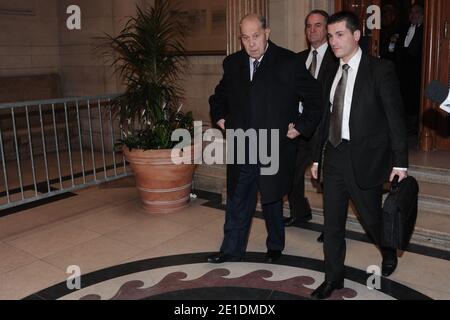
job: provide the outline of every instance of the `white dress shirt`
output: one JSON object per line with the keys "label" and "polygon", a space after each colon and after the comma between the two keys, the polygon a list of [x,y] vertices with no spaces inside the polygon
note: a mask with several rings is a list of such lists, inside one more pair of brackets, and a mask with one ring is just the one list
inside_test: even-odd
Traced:
{"label": "white dress shirt", "polygon": [[[351,137],[349,123],[350,119],[351,107],[353,97],[353,93],[356,79],[362,57],[362,51],[360,47],[356,53],[347,63],[350,67],[348,71],[348,77],[345,95],[343,115],[342,135],[342,139],[351,140]],[[337,86],[342,76],[343,71],[342,67],[345,63],[341,58],[340,62],[340,66],[334,80],[330,94],[331,110],[333,110],[333,106],[334,98]]]}
{"label": "white dress shirt", "polygon": [[[253,77],[254,73],[253,74],[254,68],[254,63],[256,59],[250,57],[250,81],[253,81]],[[263,56],[259,59],[258,60],[260,64],[264,56]]]}
{"label": "white dress shirt", "polygon": [[324,44],[319,47],[320,48],[314,49],[312,46],[308,57],[308,58],[306,62],[306,67],[308,70],[312,63],[313,57],[313,51],[316,50],[318,54],[317,55],[317,61],[316,72],[313,76],[317,79],[319,74],[322,63],[325,55],[328,48],[328,42],[325,42]]}
{"label": "white dress shirt", "polygon": [[[254,69],[254,63],[256,59],[255,59],[251,57],[249,57],[250,65],[250,81],[253,81]],[[263,54],[259,60],[258,58],[259,63],[261,64],[262,61],[264,57],[264,55]],[[267,44],[265,51],[266,53],[269,45],[270,44]]]}
{"label": "white dress shirt", "polygon": [[416,28],[420,26],[421,25],[415,26],[417,25],[411,25],[407,33],[407,37],[406,35],[404,46],[405,48],[409,48],[410,44],[414,37],[416,30]]}
{"label": "white dress shirt", "polygon": [[[317,57],[317,63],[315,75],[313,75],[315,79],[317,79],[320,72],[320,69],[325,55],[328,48],[328,41],[317,49],[314,49],[312,46],[308,57],[306,61],[305,65],[308,71],[312,63],[313,57],[313,51],[315,50],[318,52]],[[302,114],[304,109],[302,102],[299,102],[299,113]]]}
{"label": "white dress shirt", "polygon": [[[349,122],[350,120],[351,108],[355,84],[356,79],[362,57],[362,51],[360,47],[356,54],[351,58],[347,64],[349,65],[347,84],[346,89],[344,103],[343,119],[342,132],[342,139],[351,141],[351,135]],[[332,104],[331,111],[332,113],[335,92],[338,84],[342,76],[343,71],[342,67],[345,63],[341,58],[340,62],[340,66],[334,80],[330,94],[330,103]],[[407,171],[407,168],[393,168],[396,170]],[[316,162],[315,165],[319,165]]]}
{"label": "white dress shirt", "polygon": [[441,104],[440,108],[444,111],[448,113],[450,113],[450,91],[449,94],[446,100]]}

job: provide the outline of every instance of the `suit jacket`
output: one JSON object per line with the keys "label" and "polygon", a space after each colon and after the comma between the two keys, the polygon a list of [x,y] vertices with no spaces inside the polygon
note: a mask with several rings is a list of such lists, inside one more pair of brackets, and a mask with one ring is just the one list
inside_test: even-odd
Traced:
{"label": "suit jacket", "polygon": [[399,42],[395,50],[396,55],[397,71],[400,79],[401,91],[406,108],[410,113],[415,114],[419,113],[421,84],[423,45],[423,36],[424,28],[423,25],[416,28],[415,34],[408,48],[403,47],[409,26],[404,29],[400,34]]}
{"label": "suit jacket", "polygon": [[[259,176],[259,185],[263,203],[268,203],[280,200],[289,191],[295,163],[296,148],[295,143],[287,137],[289,123],[295,123],[297,130],[303,135],[308,136],[312,135],[321,119],[323,104],[320,84],[312,77],[295,53],[277,46],[271,42],[251,83],[250,78],[250,59],[244,50],[228,56],[223,63],[224,75],[210,100],[211,116],[214,124],[222,119],[226,120],[226,129],[239,130],[258,129],[279,129],[279,172],[272,176]],[[241,165],[229,164],[227,168],[227,187],[229,196],[233,195],[238,181]],[[298,111],[299,101],[304,101],[305,111],[300,118]],[[268,142],[267,149],[271,150]]]}
{"label": "suit jacket", "polygon": [[404,43],[410,26],[405,27],[400,31],[399,35],[399,39],[396,48],[397,58],[400,59],[399,61],[407,56],[419,62],[421,61],[423,53],[423,44],[424,28],[423,24],[416,28],[414,36],[408,48],[404,48]]}
{"label": "suit jacket", "polygon": [[[376,58],[363,54],[355,83],[350,117],[351,155],[352,166],[356,180],[360,188],[369,189],[384,184],[388,179],[393,167],[408,168],[408,146],[403,105],[394,64],[390,61]],[[330,116],[331,110],[330,95],[331,89],[335,75],[331,75],[327,80],[326,87],[328,106],[324,119],[320,126],[321,146],[317,151],[315,157],[316,162],[322,164],[325,147],[329,136]]]}
{"label": "suit jacket", "polygon": [[[335,75],[338,69],[339,65],[339,59],[336,58],[330,46],[328,46],[323,59],[319,72],[317,80],[321,83],[323,89],[325,89],[326,80],[331,76],[329,75]],[[309,153],[314,154],[319,143],[317,134],[314,134],[311,139],[305,139],[305,137],[299,137],[297,140],[299,147],[307,150],[301,150]],[[306,66],[306,62],[310,53],[311,49],[308,49],[298,53],[300,59]],[[325,108],[329,106],[325,98],[323,106],[325,115]],[[327,94],[324,92],[324,96]]]}
{"label": "suit jacket", "polygon": [[[323,85],[328,76],[329,72],[335,74],[339,66],[339,61],[335,56],[330,46],[328,46],[323,59],[318,76],[317,80]],[[310,53],[311,49],[307,49],[299,53],[298,54],[303,64],[306,64],[306,62]]]}

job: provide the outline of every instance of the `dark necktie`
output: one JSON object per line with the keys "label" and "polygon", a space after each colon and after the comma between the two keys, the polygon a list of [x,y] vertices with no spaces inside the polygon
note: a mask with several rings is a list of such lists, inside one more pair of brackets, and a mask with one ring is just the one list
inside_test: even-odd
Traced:
{"label": "dark necktie", "polygon": [[316,74],[317,64],[317,58],[318,52],[315,50],[312,51],[313,57],[312,62],[309,68],[309,71],[314,78]]}
{"label": "dark necktie", "polygon": [[349,65],[347,64],[342,66],[343,71],[342,76],[336,88],[336,91],[334,96],[333,105],[330,122],[329,142],[335,147],[338,147],[342,142],[342,131],[343,117],[345,98],[345,93],[347,85]]}
{"label": "dark necktie", "polygon": [[252,82],[254,78],[258,68],[259,68],[260,64],[261,63],[257,60],[256,59],[253,63],[253,71]]}

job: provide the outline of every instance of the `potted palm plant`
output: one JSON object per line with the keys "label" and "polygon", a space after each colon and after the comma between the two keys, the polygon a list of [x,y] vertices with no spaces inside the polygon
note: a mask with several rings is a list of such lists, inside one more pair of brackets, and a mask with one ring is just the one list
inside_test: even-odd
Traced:
{"label": "potted palm plant", "polygon": [[[175,129],[186,129],[193,135],[193,117],[191,112],[184,114],[181,110],[180,104],[183,92],[178,83],[186,68],[186,57],[183,43],[186,29],[173,14],[174,6],[173,1],[163,0],[156,0],[154,6],[144,10],[137,6],[137,16],[129,19],[123,30],[116,36],[106,35],[102,40],[103,53],[110,58],[111,65],[124,82],[126,91],[111,103],[113,114],[119,117],[124,138],[115,145],[122,149],[135,177],[137,186],[145,209],[151,213],[169,213],[185,207],[189,204],[192,181],[195,167],[193,163],[175,165],[171,158],[175,142],[171,141],[171,136]],[[182,152],[193,152],[193,148],[185,148]]]}

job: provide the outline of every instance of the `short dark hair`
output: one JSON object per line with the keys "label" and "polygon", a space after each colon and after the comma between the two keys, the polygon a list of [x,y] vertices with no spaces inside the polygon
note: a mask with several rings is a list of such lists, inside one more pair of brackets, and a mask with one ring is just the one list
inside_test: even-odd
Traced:
{"label": "short dark hair", "polygon": [[329,15],[326,11],[322,10],[313,10],[306,16],[305,21],[305,25],[306,25],[309,18],[311,16],[315,14],[323,16],[325,20],[325,24],[328,24]]}
{"label": "short dark hair", "polygon": [[328,21],[328,25],[337,23],[345,21],[346,23],[346,27],[353,33],[358,30],[360,30],[360,27],[359,18],[354,12],[346,11],[343,11],[336,13],[331,16]]}

